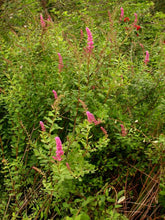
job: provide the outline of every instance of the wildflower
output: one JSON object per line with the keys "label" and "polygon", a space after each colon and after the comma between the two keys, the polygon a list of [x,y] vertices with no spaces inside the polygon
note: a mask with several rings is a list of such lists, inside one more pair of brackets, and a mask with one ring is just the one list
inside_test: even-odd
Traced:
{"label": "wildflower", "polygon": [[47,20],[48,22],[52,22],[51,16],[49,14]]}
{"label": "wildflower", "polygon": [[63,160],[62,159],[61,157],[64,153],[64,151],[62,149],[62,145],[61,141],[59,137],[55,137],[56,145],[56,157],[53,156],[53,159],[59,161]]}
{"label": "wildflower", "polygon": [[137,17],[137,13],[134,13],[135,16],[134,25],[138,24],[137,23],[137,19],[138,21]]}
{"label": "wildflower", "polygon": [[141,30],[141,26],[137,25],[134,25],[134,26],[137,30],[137,32],[140,28]]}
{"label": "wildflower", "polygon": [[107,132],[101,125],[100,129],[102,130],[106,137],[108,136]]}
{"label": "wildflower", "polygon": [[94,48],[93,43],[94,45],[93,40],[92,34],[89,28],[87,27],[86,26],[86,31],[88,36],[88,40],[86,41],[88,41],[88,45],[89,45],[87,48],[88,53],[91,53],[93,48]]}
{"label": "wildflower", "polygon": [[47,24],[46,24],[48,28],[50,25],[51,22],[52,24],[52,19],[50,15],[49,14],[47,20]]}
{"label": "wildflower", "polygon": [[44,124],[41,120],[40,122],[41,130],[44,131],[46,131]]}
{"label": "wildflower", "polygon": [[42,15],[40,15],[40,20],[42,28],[43,28],[47,25],[46,24],[44,20]]}
{"label": "wildflower", "polygon": [[127,135],[125,128],[123,124],[120,124],[121,128],[121,132],[123,137]]}
{"label": "wildflower", "polygon": [[92,123],[96,121],[96,120],[93,114],[88,111],[85,113],[87,114],[87,118],[90,124],[91,123]]}
{"label": "wildflower", "polygon": [[57,99],[58,98],[57,94],[55,90],[52,90],[53,94],[54,94],[54,98]]}
{"label": "wildflower", "polygon": [[124,16],[124,9],[121,7],[121,9],[120,7],[121,11],[120,19],[121,21]]}
{"label": "wildflower", "polygon": [[100,119],[99,121],[96,120],[93,114],[88,111],[86,112],[87,116],[87,119],[89,123],[95,123],[93,124],[97,125],[101,123]]}
{"label": "wildflower", "polygon": [[59,61],[59,72],[61,72],[63,67],[63,62],[62,57],[60,53],[58,53]]}
{"label": "wildflower", "polygon": [[149,53],[150,52],[146,51],[146,56],[144,61],[146,65],[147,65],[147,64],[149,61]]}
{"label": "wildflower", "polygon": [[125,17],[124,20],[124,22],[129,21],[129,17]]}
{"label": "wildflower", "polygon": [[100,118],[97,122],[97,120],[93,123],[96,125],[100,124],[101,122]]}

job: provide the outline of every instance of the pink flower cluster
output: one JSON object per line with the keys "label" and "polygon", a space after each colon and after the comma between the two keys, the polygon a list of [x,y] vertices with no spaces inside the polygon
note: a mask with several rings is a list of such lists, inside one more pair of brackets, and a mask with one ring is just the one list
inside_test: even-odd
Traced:
{"label": "pink flower cluster", "polygon": [[46,24],[44,20],[42,15],[40,15],[40,20],[42,28],[43,28],[47,25]]}
{"label": "pink flower cluster", "polygon": [[52,91],[54,95],[55,100],[58,98],[57,93],[55,90],[52,90]]}
{"label": "pink flower cluster", "polygon": [[[40,18],[41,26],[43,29],[47,26],[48,26],[50,25],[45,23],[47,22],[45,22],[42,15],[40,15]],[[52,20],[49,14],[47,20],[48,22],[52,22]]]}
{"label": "pink flower cluster", "polygon": [[53,156],[53,159],[59,161],[63,160],[62,159],[61,157],[64,153],[64,151],[62,149],[62,145],[61,141],[59,137],[55,137],[56,145],[56,157]]}
{"label": "pink flower cluster", "polygon": [[40,122],[41,130],[44,131],[46,131],[44,124],[41,120]]}
{"label": "pink flower cluster", "polygon": [[147,65],[147,64],[149,61],[149,53],[150,52],[146,51],[146,56],[144,61],[146,65]]}
{"label": "pink flower cluster", "polygon": [[125,128],[123,124],[120,124],[121,128],[121,132],[123,137],[127,135],[127,133]]}
{"label": "pink flower cluster", "polygon": [[120,20],[122,20],[124,16],[124,9],[122,7],[120,8],[121,10]]}
{"label": "pink flower cluster", "polygon": [[[94,123],[96,125],[100,124],[102,122],[99,120],[97,121],[94,116],[93,114],[88,111],[86,113],[88,122],[90,123]],[[105,135],[107,138],[108,136],[107,131],[102,127],[100,127],[100,128]]]}
{"label": "pink flower cluster", "polygon": [[90,53],[91,53],[94,47],[93,45],[94,43],[93,44],[93,39],[92,34],[89,28],[87,27],[86,26],[87,37],[88,35],[88,39],[87,42],[88,40],[87,52]]}
{"label": "pink flower cluster", "polygon": [[63,66],[63,61],[62,57],[60,53],[58,53],[59,61],[59,72],[61,72],[64,65]]}
{"label": "pink flower cluster", "polygon": [[86,112],[87,118],[87,119],[89,122],[90,123],[94,123],[96,125],[100,124],[101,122],[96,120],[93,114],[88,111]]}
{"label": "pink flower cluster", "polygon": [[49,14],[47,20],[48,22],[52,22],[52,20]]}

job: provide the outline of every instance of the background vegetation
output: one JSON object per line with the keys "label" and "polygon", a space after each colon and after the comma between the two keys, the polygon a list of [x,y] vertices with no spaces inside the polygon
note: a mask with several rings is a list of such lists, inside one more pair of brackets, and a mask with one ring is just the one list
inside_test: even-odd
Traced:
{"label": "background vegetation", "polygon": [[[165,210],[165,160],[164,156],[165,148],[164,122],[165,114],[165,88],[164,84],[165,62],[165,21],[164,6],[161,1],[150,1],[132,0],[122,1],[116,0],[110,1],[102,0],[76,1],[44,0],[40,1],[26,0],[5,0],[0,2],[0,71],[1,75],[0,86],[0,142],[1,146],[0,177],[0,219],[74,219],[78,220],[99,219],[163,219]],[[52,158],[57,154],[55,137],[60,137],[64,153],[61,157],[61,161]],[[86,27],[91,31],[94,43],[91,52],[88,50],[89,38]],[[88,111],[96,117],[92,123],[87,116]],[[149,51],[149,61],[146,61],[146,51]],[[124,10],[124,16],[121,18],[121,6]],[[54,89],[57,93],[57,97],[52,93]],[[40,127],[41,120],[44,125]]]}

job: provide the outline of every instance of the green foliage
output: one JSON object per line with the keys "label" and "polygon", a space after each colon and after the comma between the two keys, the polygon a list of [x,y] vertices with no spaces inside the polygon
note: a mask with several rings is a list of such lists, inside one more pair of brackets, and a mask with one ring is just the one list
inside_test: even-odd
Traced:
{"label": "green foliage", "polygon": [[[165,15],[161,12],[155,12],[153,16],[154,3],[146,1],[125,1],[121,4],[116,0],[108,2],[106,0],[100,1],[41,1],[19,0],[17,5],[14,1],[1,3],[1,15],[0,46],[1,54],[0,69],[1,73],[0,90],[0,140],[2,160],[0,164],[0,193],[2,200],[0,207],[0,218],[5,219],[80,219],[135,219],[139,214],[146,219],[149,212],[150,216],[163,215],[164,204],[164,128],[165,98],[164,75],[165,59],[164,54],[165,50],[163,26]],[[56,136],[61,138],[64,154],[61,161],[53,159],[57,151],[55,141]],[[90,54],[87,50],[87,43],[86,27],[90,28],[95,46]],[[86,111],[91,112],[96,118],[92,123],[87,119]],[[134,24],[134,12],[138,14],[137,25],[141,25],[139,31]],[[146,66],[144,62],[146,51],[149,51],[149,61]],[[120,7],[124,8],[124,18],[120,20]],[[40,130],[39,121],[43,121],[45,129]],[[53,96],[52,89],[57,92],[58,98]],[[42,13],[44,25],[43,27],[40,18]],[[59,60],[58,53],[62,56],[63,61]],[[124,21],[125,17],[129,17],[129,21]],[[47,20],[51,14],[51,21]]]}

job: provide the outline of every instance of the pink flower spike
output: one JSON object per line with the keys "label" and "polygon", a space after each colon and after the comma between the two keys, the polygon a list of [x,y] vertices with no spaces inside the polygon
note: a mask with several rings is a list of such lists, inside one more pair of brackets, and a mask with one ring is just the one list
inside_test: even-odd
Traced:
{"label": "pink flower spike", "polygon": [[63,61],[62,57],[60,53],[58,53],[59,61],[59,72],[61,72],[63,67]]}
{"label": "pink flower spike", "polygon": [[44,124],[41,120],[40,122],[41,130],[44,131],[46,131]]}
{"label": "pink flower spike", "polygon": [[88,122],[91,123],[96,122],[96,120],[93,114],[88,111],[86,113]]}
{"label": "pink flower spike", "polygon": [[102,126],[100,127],[103,132],[107,138],[108,135],[107,132]]}
{"label": "pink flower spike", "polygon": [[55,138],[56,144],[56,157],[53,156],[53,159],[59,161],[63,160],[62,159],[61,157],[64,153],[64,151],[62,149],[62,145],[61,141],[59,137],[57,137]]}
{"label": "pink flower spike", "polygon": [[48,22],[52,22],[51,16],[49,14],[47,20]]}
{"label": "pink flower spike", "polygon": [[57,150],[62,149],[62,143],[59,137],[55,137],[56,145]]}
{"label": "pink flower spike", "polygon": [[93,39],[92,34],[89,28],[87,27],[86,26],[86,30],[88,38],[87,41],[89,42],[87,44],[90,46],[87,46],[87,52],[90,53],[91,53],[94,47],[93,45],[94,43],[93,44]]}
{"label": "pink flower spike", "polygon": [[120,124],[121,128],[121,132],[123,137],[127,135],[127,133],[123,124]]}
{"label": "pink flower spike", "polygon": [[96,119],[94,122],[95,125],[97,125],[101,123],[101,122],[100,118],[98,121]]}
{"label": "pink flower spike", "polygon": [[55,90],[52,90],[52,91],[54,95],[55,101],[58,97],[57,94]]}
{"label": "pink flower spike", "polygon": [[136,25],[138,20],[137,17],[137,13],[134,13],[135,16],[134,25]]}
{"label": "pink flower spike", "polygon": [[40,15],[40,20],[42,28],[43,28],[47,25],[46,24],[44,20],[42,15]]}
{"label": "pink flower spike", "polygon": [[124,9],[121,7],[121,9],[120,7],[121,11],[120,19],[121,21],[124,16]]}
{"label": "pink flower spike", "polygon": [[149,53],[150,52],[146,51],[146,56],[144,61],[146,65],[147,65],[147,64],[149,61]]}

